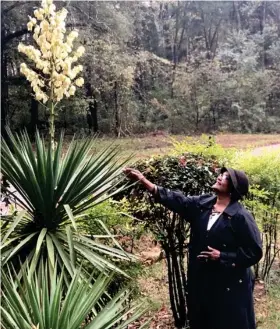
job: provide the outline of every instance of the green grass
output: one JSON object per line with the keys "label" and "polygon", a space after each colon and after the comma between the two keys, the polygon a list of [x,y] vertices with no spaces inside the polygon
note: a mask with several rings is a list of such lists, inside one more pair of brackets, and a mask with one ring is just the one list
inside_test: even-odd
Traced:
{"label": "green grass", "polygon": [[[185,135],[169,135],[166,133],[160,133],[158,134],[153,134],[141,136],[118,138],[119,139],[106,137],[98,138],[98,140],[95,151],[104,147],[104,146],[114,142],[119,145],[124,157],[125,156],[132,153],[135,155],[134,160],[142,159],[147,157],[168,154],[172,149],[173,143],[172,139],[175,139],[179,141],[184,141],[187,136]],[[224,147],[229,148],[235,147],[239,149],[256,148],[271,145],[280,144],[280,135],[274,134],[219,134],[215,136],[216,142]],[[194,136],[191,138],[199,139],[206,138],[202,136]]]}
{"label": "green grass", "polygon": [[269,296],[270,300],[269,305],[269,312],[268,323],[269,327],[267,328],[274,329],[272,328],[279,329],[280,329],[280,283],[278,286],[270,289]]}

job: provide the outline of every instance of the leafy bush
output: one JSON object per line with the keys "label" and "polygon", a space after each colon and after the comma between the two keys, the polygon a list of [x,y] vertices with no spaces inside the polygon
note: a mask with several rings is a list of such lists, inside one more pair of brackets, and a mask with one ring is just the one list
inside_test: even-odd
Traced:
{"label": "leafy bush", "polygon": [[239,151],[233,148],[229,148],[225,149],[220,145],[216,143],[214,136],[203,135],[199,138],[189,137],[185,137],[184,139],[179,141],[174,138],[172,139],[173,149],[172,154],[177,156],[183,154],[187,152],[193,154],[200,155],[206,158],[215,159],[220,163],[224,165],[229,165]]}
{"label": "leafy bush", "polygon": [[235,157],[231,165],[243,169],[248,175],[250,177],[251,183],[256,184],[270,192],[270,202],[280,208],[280,154],[279,150],[269,150],[269,152],[265,152],[254,154],[250,149],[241,153],[239,157]]}
{"label": "leafy bush", "polygon": [[[119,249],[123,249],[132,253],[136,241],[144,232],[145,227],[144,223],[137,221],[133,216],[129,215],[128,202],[124,199],[119,202],[114,201],[110,199],[88,210],[78,226],[84,234],[90,238],[97,239],[110,247],[115,245],[119,245]],[[120,270],[127,274],[132,281],[137,278],[141,272],[143,267],[142,264],[135,259],[133,262],[124,262],[120,259],[114,257],[114,262]],[[115,293],[129,283],[126,276],[116,274],[114,280],[111,284],[108,291],[111,293]],[[134,297],[139,293],[138,287],[134,280]],[[109,234],[112,238],[110,240],[106,239]]]}
{"label": "leafy bush", "polygon": [[112,234],[123,236],[133,234],[135,235],[135,238],[140,237],[143,232],[143,227],[139,224],[134,231],[135,218],[129,214],[128,204],[124,198],[121,202],[117,202],[111,199],[105,201],[90,209],[85,213],[84,219],[79,226],[87,233],[92,236],[100,235],[104,234],[104,227],[101,225],[104,224]]}
{"label": "leafy bush", "polygon": [[[134,166],[143,173],[149,180],[158,185],[175,190],[177,189],[186,194],[195,195],[210,192],[213,184],[216,178],[216,173],[220,166],[218,161],[202,155],[189,153],[185,153],[184,155],[178,156],[168,156],[151,158],[147,160],[140,160]],[[117,195],[116,199],[119,200],[126,196],[129,202],[128,208],[131,213],[138,218],[143,220],[154,221],[158,220],[154,216],[157,209],[156,205],[150,205],[146,201],[149,194],[140,184],[125,190]]]}
{"label": "leafy bush", "polygon": [[270,200],[271,204],[276,204],[280,206],[280,160],[280,152],[277,150],[272,150],[255,153],[250,149],[244,150],[240,150],[233,148],[225,148],[215,142],[215,137],[203,135],[199,140],[192,137],[188,137],[181,141],[173,139],[173,145],[174,147],[173,154],[179,156],[184,153],[187,152],[198,155],[202,155],[207,158],[216,159],[220,164],[242,170],[246,172],[250,179],[250,183],[253,185],[258,185],[260,189],[264,189],[270,193]]}
{"label": "leafy bush", "polygon": [[[115,201],[111,199],[103,202],[87,211],[79,225],[80,229],[90,238],[99,238],[101,240],[109,234],[112,238],[110,242],[106,238],[104,241],[105,244],[116,245],[133,254],[133,250],[136,240],[139,239],[145,230],[145,224],[139,221],[130,214],[129,203],[124,197],[120,202]],[[125,264],[124,267],[128,267]]]}
{"label": "leafy bush", "polygon": [[245,207],[249,209],[253,215],[260,229],[263,243],[263,257],[261,261],[254,266],[255,272],[256,277],[260,277],[264,280],[269,281],[271,276],[271,270],[274,263],[277,257],[280,253],[280,249],[278,246],[278,233],[280,228],[279,217],[279,208],[277,208],[271,200],[273,200],[273,194],[263,189],[258,185],[252,185],[248,197],[244,201]]}

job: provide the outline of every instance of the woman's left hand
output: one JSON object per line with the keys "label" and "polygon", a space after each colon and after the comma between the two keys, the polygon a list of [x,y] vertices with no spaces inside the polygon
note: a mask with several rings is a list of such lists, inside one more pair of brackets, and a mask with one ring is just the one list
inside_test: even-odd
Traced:
{"label": "woman's left hand", "polygon": [[209,251],[203,251],[196,257],[200,258],[204,258],[214,260],[218,260],[220,257],[220,251],[209,246],[208,247]]}

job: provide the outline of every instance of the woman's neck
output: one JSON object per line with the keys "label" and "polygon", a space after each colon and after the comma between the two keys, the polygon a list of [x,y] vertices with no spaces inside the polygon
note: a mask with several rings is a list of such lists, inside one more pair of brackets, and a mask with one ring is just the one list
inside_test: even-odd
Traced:
{"label": "woman's neck", "polygon": [[222,194],[218,193],[217,195],[217,199],[216,202],[215,207],[224,208],[225,208],[229,205],[230,201],[231,201],[230,196],[229,194]]}

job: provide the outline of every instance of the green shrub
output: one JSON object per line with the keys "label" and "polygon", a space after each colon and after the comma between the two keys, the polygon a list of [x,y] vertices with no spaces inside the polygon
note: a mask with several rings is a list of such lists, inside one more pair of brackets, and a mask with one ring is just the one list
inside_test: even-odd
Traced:
{"label": "green shrub", "polygon": [[80,225],[88,234],[92,235],[103,234],[104,230],[100,222],[101,220],[111,232],[113,234],[125,234],[129,231],[132,224],[134,220],[133,217],[128,214],[128,209],[126,209],[125,202],[122,203],[111,200],[107,200],[102,203],[94,207],[87,211],[85,215],[84,219]]}
{"label": "green shrub", "polygon": [[[217,171],[221,166],[217,160],[208,158],[198,154],[187,153],[181,156],[167,156],[151,158],[147,160],[140,160],[134,166],[143,173],[149,180],[158,185],[174,190],[178,190],[190,195],[197,195],[211,192],[211,188],[217,176]],[[163,241],[167,233],[166,231],[168,224],[166,218],[170,216],[169,212],[160,205],[153,203],[148,192],[140,184],[136,184],[120,193],[116,196],[117,200],[122,200],[126,197],[126,210],[138,219],[144,222],[146,226],[150,228],[152,232],[156,235],[158,239]]]}
{"label": "green shrub", "polygon": [[[136,242],[144,232],[144,223],[139,223],[133,216],[129,215],[128,202],[124,199],[119,202],[110,199],[88,210],[82,221],[78,224],[80,229],[91,238],[104,243],[110,246],[118,243],[120,247],[132,253]],[[133,293],[130,297],[135,297],[139,295],[139,288],[136,282],[136,278],[142,273],[143,265],[135,259],[134,261],[126,262],[120,259],[114,258],[114,262],[120,270],[127,274],[129,281],[126,276],[116,274],[108,289],[109,294],[114,294],[124,287],[133,282]],[[103,242],[104,233],[111,234],[112,240],[105,239]]]}
{"label": "green shrub", "polygon": [[184,139],[179,141],[174,138],[172,138],[173,149],[172,154],[178,156],[185,153],[189,153],[203,156],[205,158],[213,159],[217,160],[221,164],[225,165],[229,165],[233,160],[239,152],[236,148],[227,148],[227,149],[216,143],[214,136],[203,135],[199,138],[189,137],[185,137]]}
{"label": "green shrub", "polygon": [[245,171],[249,178],[252,185],[258,185],[260,189],[264,189],[270,193],[270,203],[280,208],[280,154],[279,150],[270,150],[266,153],[265,151],[256,153],[252,149],[240,150],[233,148],[225,148],[215,142],[215,138],[212,136],[202,135],[202,137],[198,139],[191,137],[186,137],[183,141],[179,141],[173,138],[173,146],[174,148],[172,154],[176,156],[189,152],[193,154],[204,156],[205,158],[214,159],[222,165]]}
{"label": "green shrub", "polygon": [[235,157],[232,162],[232,166],[243,169],[248,175],[252,184],[256,184],[263,188],[269,192],[270,192],[270,198],[271,204],[276,205],[279,209],[280,205],[280,154],[279,150],[271,150],[268,152],[266,152],[255,154],[250,150],[246,150],[248,151],[243,151],[240,155]]}
{"label": "green shrub", "polygon": [[272,193],[267,191],[263,189],[258,185],[252,185],[248,196],[243,202],[246,208],[250,210],[254,217],[257,223],[261,233],[263,244],[263,257],[261,261],[254,267],[256,276],[261,278],[264,280],[269,281],[273,275],[271,270],[276,259],[280,252],[280,249],[277,247],[278,243],[278,233],[280,228],[279,217],[279,210],[271,201],[273,197]]}
{"label": "green shrub", "polygon": [[90,209],[86,214],[83,220],[80,224],[81,229],[92,238],[100,236],[101,240],[107,229],[111,235],[118,241],[122,247],[131,252],[133,252],[134,243],[143,234],[145,227],[144,223],[140,222],[130,214],[129,203],[125,198],[118,202],[113,200],[107,200],[93,208]]}

